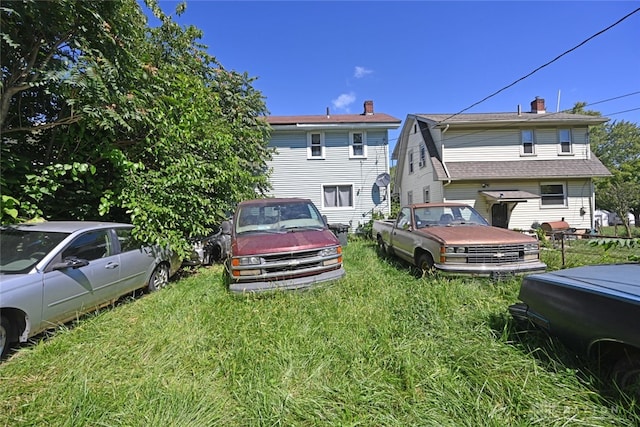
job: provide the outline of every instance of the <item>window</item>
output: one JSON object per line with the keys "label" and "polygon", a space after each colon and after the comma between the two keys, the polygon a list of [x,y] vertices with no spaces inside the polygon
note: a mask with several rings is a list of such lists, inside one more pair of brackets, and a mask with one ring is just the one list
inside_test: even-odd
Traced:
{"label": "window", "polygon": [[413,195],[412,191],[408,191],[407,196],[407,204],[413,204]]}
{"label": "window", "polygon": [[323,206],[326,208],[332,208],[353,207],[353,185],[323,185]]}
{"label": "window", "polygon": [[350,132],[350,158],[363,158],[367,156],[366,135],[364,132]]}
{"label": "window", "polygon": [[534,144],[534,134],[533,130],[521,130],[521,137],[522,141],[521,154],[524,155],[535,155]]}
{"label": "window", "polygon": [[88,232],[76,238],[62,253],[62,259],[69,258],[73,258],[84,259],[90,261],[111,255],[110,244],[110,240],[108,234],[108,230],[100,230],[98,231]]}
{"label": "window", "polygon": [[414,171],[414,158],[413,151],[409,151],[408,156],[409,170],[409,174],[412,174]]}
{"label": "window", "polygon": [[426,148],[424,144],[421,144],[420,147],[420,152],[419,167],[421,168],[425,167],[426,163]]}
{"label": "window", "polygon": [[126,252],[134,250],[140,250],[143,245],[133,238],[132,233],[132,228],[117,228],[116,231],[117,238],[120,243],[120,252]]}
{"label": "window", "polygon": [[430,203],[430,188],[431,187],[427,186],[423,188],[423,202],[426,203]]}
{"label": "window", "polygon": [[398,216],[396,223],[396,227],[399,228],[405,229],[409,227],[410,223],[410,209],[408,208],[402,208]]}
{"label": "window", "polygon": [[307,133],[307,159],[325,159],[325,150],[324,133]]}
{"label": "window", "polygon": [[572,146],[571,129],[559,129],[560,154],[572,154]]}
{"label": "window", "polygon": [[565,185],[562,183],[545,183],[540,186],[541,203],[543,207],[561,207],[566,206],[566,198]]}

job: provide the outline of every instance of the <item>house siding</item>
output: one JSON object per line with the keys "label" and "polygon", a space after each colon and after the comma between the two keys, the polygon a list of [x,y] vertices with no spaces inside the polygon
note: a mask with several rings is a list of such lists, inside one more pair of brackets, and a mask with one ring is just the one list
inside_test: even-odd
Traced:
{"label": "house siding", "polygon": [[[444,134],[444,145],[443,160],[447,162],[466,161],[472,160],[479,161],[505,161],[520,160],[525,161],[533,159],[541,160],[552,159],[557,159],[559,155],[558,129],[572,129],[572,143],[573,149],[572,158],[589,159],[588,132],[587,128],[579,127],[528,128],[525,124],[516,128],[497,129],[493,130],[480,129],[450,130]],[[534,129],[535,155],[521,155],[521,137],[520,133],[522,129]],[[437,132],[441,136],[441,132]]]}
{"label": "house siding", "polygon": [[[387,130],[347,129],[333,131],[313,130],[313,132],[324,132],[325,150],[324,159],[307,159],[307,131],[272,131],[270,146],[277,150],[268,166],[272,169],[270,180],[272,187],[269,195],[275,197],[302,197],[311,199],[326,217],[329,223],[349,224],[352,232],[360,225],[370,220],[374,210],[388,216],[390,211],[389,196],[383,201],[374,182],[380,174],[389,172],[388,153],[388,134]],[[323,208],[323,185],[351,185],[353,189],[353,207],[337,208]],[[366,132],[367,158],[349,158],[349,133],[354,131]]]}

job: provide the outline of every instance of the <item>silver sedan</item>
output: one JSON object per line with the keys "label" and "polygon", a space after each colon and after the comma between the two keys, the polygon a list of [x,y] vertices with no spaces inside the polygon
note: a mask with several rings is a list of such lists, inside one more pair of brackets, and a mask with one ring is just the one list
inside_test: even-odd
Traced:
{"label": "silver sedan", "polygon": [[71,320],[79,315],[112,303],[124,294],[140,289],[151,291],[164,287],[180,266],[180,262],[172,257],[169,251],[136,242],[132,235],[133,226],[128,224],[81,221],[51,221],[39,223],[4,226],[0,227],[0,357],[4,354],[12,343],[21,342],[47,329]]}

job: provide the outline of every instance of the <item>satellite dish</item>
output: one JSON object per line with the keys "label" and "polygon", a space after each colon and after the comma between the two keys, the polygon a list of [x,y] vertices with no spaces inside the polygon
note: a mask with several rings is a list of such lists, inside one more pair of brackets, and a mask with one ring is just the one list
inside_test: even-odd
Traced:
{"label": "satellite dish", "polygon": [[390,184],[390,175],[387,173],[381,173],[376,179],[375,184],[379,187],[383,188]]}

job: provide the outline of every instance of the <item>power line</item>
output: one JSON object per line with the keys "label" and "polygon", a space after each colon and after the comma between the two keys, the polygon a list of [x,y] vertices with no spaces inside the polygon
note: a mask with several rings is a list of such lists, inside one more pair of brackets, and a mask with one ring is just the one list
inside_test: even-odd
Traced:
{"label": "power line", "polygon": [[614,23],[584,40],[582,42],[570,49],[557,56],[553,59],[535,69],[519,79],[478,101],[466,108],[448,117],[441,121],[446,121],[484,102],[532,75],[542,69],[585,44],[591,40],[607,31],[619,24],[640,10],[640,8],[637,8]]}

